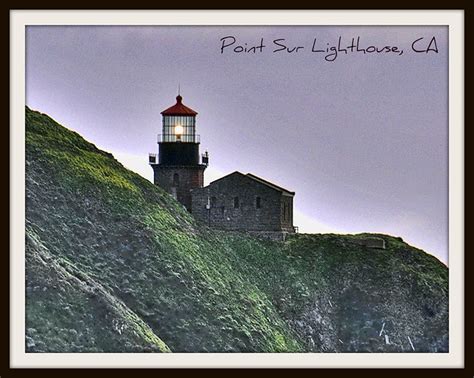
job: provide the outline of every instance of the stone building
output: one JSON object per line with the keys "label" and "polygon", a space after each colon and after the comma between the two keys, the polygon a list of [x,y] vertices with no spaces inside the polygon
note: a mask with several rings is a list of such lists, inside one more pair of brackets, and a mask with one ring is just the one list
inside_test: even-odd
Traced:
{"label": "stone building", "polygon": [[181,203],[198,219],[212,228],[237,231],[266,232],[280,235],[295,232],[293,224],[293,201],[294,193],[249,173],[245,174],[235,172],[214,181],[204,188],[204,172],[209,162],[208,152],[199,156],[200,137],[196,132],[196,117],[198,113],[182,103],[182,97],[178,94],[175,104],[162,112],[162,133],[158,135],[158,154],[149,154],[149,163],[154,171],[154,183],[169,193]]}
{"label": "stone building", "polygon": [[206,187],[192,189],[192,214],[199,220],[211,227],[222,230],[268,232],[296,232],[293,223],[293,198],[295,193],[285,189],[249,173],[245,175],[237,171],[212,182]]}

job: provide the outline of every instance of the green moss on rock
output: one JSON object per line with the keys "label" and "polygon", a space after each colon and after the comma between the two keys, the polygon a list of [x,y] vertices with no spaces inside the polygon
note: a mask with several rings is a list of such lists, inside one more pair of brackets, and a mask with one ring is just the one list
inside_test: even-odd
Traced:
{"label": "green moss on rock", "polygon": [[[349,352],[361,351],[394,352],[411,351],[407,337],[416,345],[416,351],[448,351],[448,269],[433,257],[404,243],[401,239],[385,235],[293,235],[284,242],[263,241],[246,235],[213,231],[198,223],[167,193],[136,174],[127,170],[109,154],[98,149],[77,134],[63,127],[47,116],[26,108],[27,293],[27,351],[36,352]],[[369,236],[384,238],[387,249],[374,250],[355,243],[355,239]]]}

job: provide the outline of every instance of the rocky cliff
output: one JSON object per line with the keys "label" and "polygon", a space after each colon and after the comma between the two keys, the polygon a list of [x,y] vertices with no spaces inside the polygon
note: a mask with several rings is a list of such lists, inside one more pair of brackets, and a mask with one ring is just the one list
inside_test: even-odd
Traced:
{"label": "rocky cliff", "polygon": [[213,231],[200,224],[169,195],[140,176],[126,169],[108,153],[101,150],[45,115],[26,108],[26,347],[28,352],[446,352],[448,348],[448,268],[434,257],[405,243],[401,239],[385,235],[374,235],[385,241],[385,249],[374,249],[364,243],[368,235],[297,234],[282,242],[260,240],[248,235]]}

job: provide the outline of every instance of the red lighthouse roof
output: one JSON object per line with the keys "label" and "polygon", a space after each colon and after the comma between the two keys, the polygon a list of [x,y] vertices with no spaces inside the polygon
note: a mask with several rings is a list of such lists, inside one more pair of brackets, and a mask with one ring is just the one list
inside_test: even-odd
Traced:
{"label": "red lighthouse roof", "polygon": [[176,104],[165,110],[161,112],[162,115],[181,116],[194,116],[198,114],[197,112],[188,107],[183,104],[182,103],[182,98],[179,94],[176,98],[177,101]]}

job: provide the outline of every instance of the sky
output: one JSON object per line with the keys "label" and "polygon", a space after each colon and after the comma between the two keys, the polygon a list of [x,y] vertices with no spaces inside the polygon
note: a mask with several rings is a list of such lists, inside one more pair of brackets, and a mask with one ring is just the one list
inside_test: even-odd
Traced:
{"label": "sky", "polygon": [[[148,152],[157,153],[156,139],[161,129],[161,111],[174,104],[179,85],[184,104],[197,111],[197,133],[201,135],[201,152],[209,151],[210,165],[205,174],[205,184],[234,171],[249,172],[295,192],[294,224],[303,232],[359,233],[374,232],[394,235],[448,263],[448,27],[410,26],[357,27],[341,26],[200,26],[28,26],[26,34],[26,105],[45,113],[116,157],[123,165],[152,181],[153,172],[148,163]],[[340,39],[340,51],[335,54]]]}

